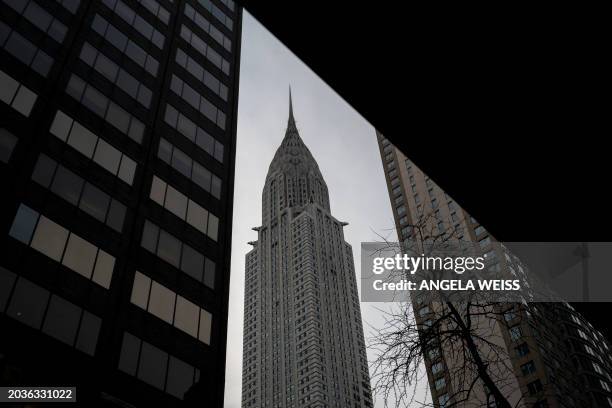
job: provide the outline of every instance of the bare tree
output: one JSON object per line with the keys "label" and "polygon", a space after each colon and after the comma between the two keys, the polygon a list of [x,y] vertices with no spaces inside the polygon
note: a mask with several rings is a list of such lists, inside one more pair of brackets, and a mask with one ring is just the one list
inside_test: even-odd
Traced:
{"label": "bare tree", "polygon": [[[480,406],[511,408],[511,404],[506,395],[515,388],[516,381],[500,327],[508,329],[508,313],[523,316],[525,304],[503,304],[485,296],[465,297],[459,302],[452,300],[442,293],[436,293],[435,308],[425,308],[425,313],[416,317],[412,310],[419,304],[419,300],[396,302],[392,310],[381,310],[385,321],[382,327],[373,328],[368,347],[375,352],[376,358],[372,363],[372,378],[375,393],[383,399],[386,406],[401,407],[418,403],[425,406],[425,402],[413,400],[418,384],[423,380],[422,365],[425,361],[436,367],[436,362],[445,365],[444,381],[453,383],[444,407],[458,406],[470,400],[470,406],[478,406],[475,402],[484,393],[475,391],[478,385],[485,390]],[[400,244],[400,251],[404,253],[412,252],[427,255],[459,242],[462,232],[454,228],[441,228],[444,220],[438,220],[432,212],[421,216],[415,224],[408,225],[412,230],[412,240]],[[438,401],[434,401],[432,406],[439,406]],[[385,241],[385,245],[395,245]],[[416,248],[408,248],[410,243]]]}

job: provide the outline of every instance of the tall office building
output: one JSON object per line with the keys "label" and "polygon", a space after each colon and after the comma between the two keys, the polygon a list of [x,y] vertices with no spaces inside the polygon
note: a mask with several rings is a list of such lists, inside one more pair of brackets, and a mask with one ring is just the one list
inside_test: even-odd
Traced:
{"label": "tall office building", "polygon": [[230,0],[0,0],[0,169],[2,189],[0,280],[0,384],[23,386],[77,386],[77,400],[88,406],[175,406],[184,401],[222,407],[224,383],[241,20],[241,9]]}
{"label": "tall office building", "polygon": [[[500,371],[498,387],[514,407],[612,407],[612,358],[610,342],[567,303],[538,303],[534,304],[498,304],[497,317],[487,316],[488,321],[480,326],[484,329],[480,335],[493,341],[504,351],[499,354],[503,358],[491,362],[489,369]],[[377,132],[379,146],[399,241],[412,243],[419,239],[414,227],[440,234],[452,234],[452,238],[473,244],[492,261],[491,268],[508,272],[519,278],[523,270],[515,270],[521,262],[501,246],[495,244],[495,239],[472,217],[385,137]],[[433,348],[426,353],[425,362],[433,403],[437,408],[452,403],[467,407],[479,407],[496,406],[483,384],[477,383],[468,397],[460,393],[470,387],[466,380],[455,374],[461,370],[458,350],[452,349],[448,342],[442,342],[440,348]],[[412,299],[415,318],[420,327],[427,328],[443,306],[437,302],[426,304],[418,299]],[[483,347],[482,354],[487,357],[487,349]]]}
{"label": "tall office building", "polygon": [[327,186],[315,160],[299,136],[293,114],[290,95],[289,116],[286,134],[269,167],[262,196],[262,226],[254,228],[258,233],[258,240],[251,243],[254,247],[246,256],[242,407],[314,407],[373,407],[351,245],[344,241],[343,228],[346,224],[331,216]]}

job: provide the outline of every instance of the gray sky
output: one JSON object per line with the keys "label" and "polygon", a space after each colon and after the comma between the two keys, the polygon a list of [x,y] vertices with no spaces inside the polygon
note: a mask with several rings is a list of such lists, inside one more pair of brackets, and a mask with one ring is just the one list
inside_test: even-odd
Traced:
{"label": "gray sky", "polygon": [[[396,240],[395,231],[390,230],[394,224],[374,129],[371,125],[250,15],[245,11],[243,21],[234,207],[228,345],[225,396],[225,408],[239,408],[241,401],[241,384],[245,254],[251,249],[247,242],[258,238],[252,227],[261,225],[261,196],[268,167],[285,133],[288,114],[288,86],[292,88],[294,114],[300,135],[318,163],[329,189],[332,216],[349,224],[344,230],[346,240],[352,245],[356,270],[359,275],[360,242],[378,240],[374,231],[381,233],[387,231],[390,240]],[[376,325],[380,320],[378,311],[374,310],[374,304],[362,303],[362,312],[366,333],[368,324]],[[376,408],[382,407],[381,401],[376,401]]]}

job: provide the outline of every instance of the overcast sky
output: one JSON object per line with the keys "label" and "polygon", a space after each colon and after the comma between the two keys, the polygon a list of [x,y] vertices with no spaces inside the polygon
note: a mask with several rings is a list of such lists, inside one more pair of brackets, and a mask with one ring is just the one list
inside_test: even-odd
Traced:
{"label": "overcast sky", "polygon": [[[359,276],[360,245],[361,241],[378,241],[375,232],[388,234],[390,240],[396,240],[393,219],[376,140],[375,130],[372,126],[250,15],[245,11],[243,20],[234,207],[229,322],[225,398],[225,408],[239,408],[241,403],[241,384],[245,254],[252,248],[246,243],[258,237],[250,228],[261,225],[261,196],[268,167],[285,133],[288,114],[288,87],[292,88],[294,114],[300,135],[317,161],[329,189],[332,216],[349,223],[344,229],[345,239],[352,245],[356,271]],[[366,332],[369,323],[375,325],[381,320],[372,304],[362,303],[362,313]],[[376,407],[382,407],[381,401],[376,401]]]}

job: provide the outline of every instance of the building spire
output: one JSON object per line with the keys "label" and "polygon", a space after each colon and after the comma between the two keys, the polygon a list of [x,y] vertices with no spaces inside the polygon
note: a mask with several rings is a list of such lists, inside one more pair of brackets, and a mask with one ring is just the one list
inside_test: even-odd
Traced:
{"label": "building spire", "polygon": [[293,113],[292,102],[291,87],[289,84],[289,112],[288,127],[296,127]]}

